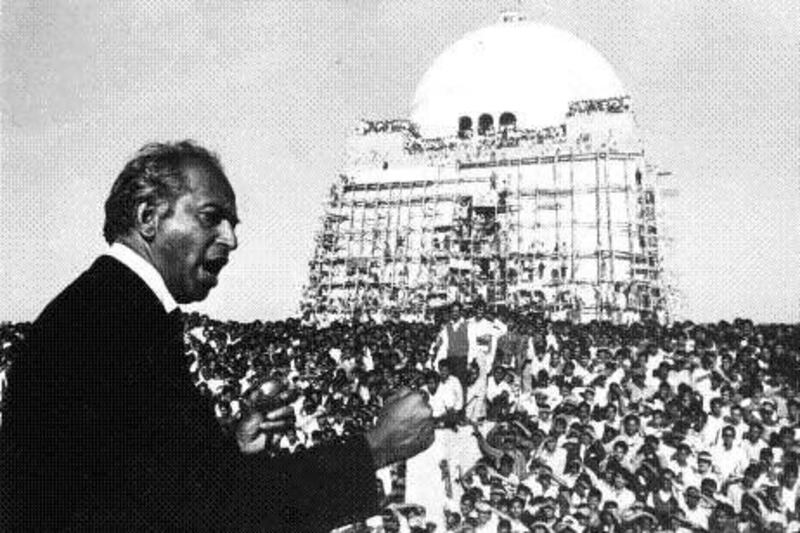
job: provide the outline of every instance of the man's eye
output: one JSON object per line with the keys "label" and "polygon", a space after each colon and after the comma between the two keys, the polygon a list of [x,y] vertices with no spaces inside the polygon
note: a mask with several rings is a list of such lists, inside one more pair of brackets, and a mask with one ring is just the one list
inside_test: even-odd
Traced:
{"label": "man's eye", "polygon": [[199,215],[202,224],[209,226],[216,226],[221,220],[220,215],[216,213],[202,212]]}

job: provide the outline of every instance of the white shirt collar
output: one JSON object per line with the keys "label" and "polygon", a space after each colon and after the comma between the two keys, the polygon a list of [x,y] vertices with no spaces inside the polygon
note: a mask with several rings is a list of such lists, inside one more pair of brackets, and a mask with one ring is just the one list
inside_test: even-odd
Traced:
{"label": "white shirt collar", "polygon": [[109,248],[105,255],[115,258],[129,268],[140,277],[153,292],[162,304],[166,312],[170,313],[179,306],[167,288],[163,279],[154,266],[126,245],[115,241]]}

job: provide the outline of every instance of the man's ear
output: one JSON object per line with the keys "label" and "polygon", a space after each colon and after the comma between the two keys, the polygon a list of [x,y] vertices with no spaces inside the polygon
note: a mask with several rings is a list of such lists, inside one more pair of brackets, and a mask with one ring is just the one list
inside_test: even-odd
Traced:
{"label": "man's ear", "polygon": [[161,216],[161,211],[158,205],[146,202],[142,202],[137,206],[136,213],[136,227],[139,234],[147,241],[152,241],[155,237]]}

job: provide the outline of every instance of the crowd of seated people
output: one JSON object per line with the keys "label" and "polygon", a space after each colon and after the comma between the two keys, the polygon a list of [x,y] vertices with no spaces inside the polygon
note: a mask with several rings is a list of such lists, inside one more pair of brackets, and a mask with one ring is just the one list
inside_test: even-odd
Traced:
{"label": "crowd of seated people", "polygon": [[799,326],[753,326],[748,320],[700,327],[687,322],[669,327],[547,324],[530,328],[511,321],[506,336],[530,336],[529,348],[521,363],[504,352],[501,337],[486,391],[486,417],[497,422],[489,432],[475,419],[474,435],[484,457],[460,477],[464,495],[446,511],[449,531],[559,531],[563,532],[630,531],[800,531],[798,464],[800,457],[800,401],[797,396],[800,359]]}
{"label": "crowd of seated people", "polygon": [[[798,464],[800,460],[800,325],[755,325],[746,320],[703,325],[686,322],[669,325],[552,322],[501,310],[497,313],[480,305],[472,311],[455,310],[448,319],[429,323],[394,322],[334,323],[322,328],[296,320],[244,323],[216,321],[198,314],[185,314],[187,362],[197,386],[214,402],[219,422],[231,432],[245,409],[270,408],[264,402],[293,402],[296,416],[295,430],[271,436],[270,454],[289,453],[365,429],[374,419],[385,397],[402,386],[425,390],[442,427],[470,426],[483,458],[452,480],[461,495],[446,505],[447,531],[482,532],[800,531]],[[402,466],[376,485],[385,494],[385,514],[348,530],[414,533],[435,528],[426,517],[426,502],[404,502]],[[11,364],[28,324],[5,324],[0,329],[2,372]],[[462,326],[467,344],[463,369],[452,357],[452,347]],[[279,399],[269,393],[277,387],[283,389]]]}

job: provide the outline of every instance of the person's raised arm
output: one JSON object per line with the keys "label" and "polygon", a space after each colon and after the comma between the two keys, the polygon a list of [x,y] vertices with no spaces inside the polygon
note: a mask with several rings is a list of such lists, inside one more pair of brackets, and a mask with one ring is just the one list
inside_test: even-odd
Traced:
{"label": "person's raised arm", "polygon": [[[226,488],[232,491],[228,497],[234,504],[231,517],[245,529],[275,530],[276,524],[292,524],[299,530],[327,531],[338,525],[355,521],[378,511],[378,500],[375,488],[375,470],[394,462],[412,457],[432,444],[434,435],[430,408],[419,393],[403,390],[387,400],[378,417],[376,425],[362,436],[352,437],[340,443],[325,443],[289,456],[272,459],[262,453],[242,454],[230,466],[218,465],[233,476]],[[281,421],[279,417],[274,420],[263,420],[261,424]],[[265,426],[267,434],[272,426]]]}

